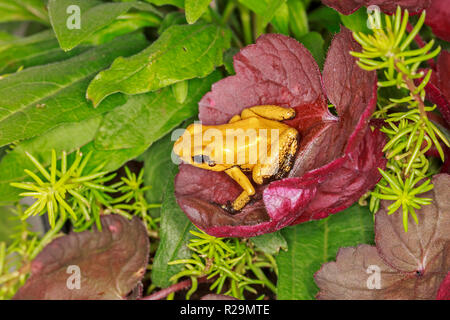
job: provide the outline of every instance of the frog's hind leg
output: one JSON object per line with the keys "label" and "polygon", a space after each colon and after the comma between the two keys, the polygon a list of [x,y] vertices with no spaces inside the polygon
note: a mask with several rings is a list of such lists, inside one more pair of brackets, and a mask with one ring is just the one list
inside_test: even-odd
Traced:
{"label": "frog's hind leg", "polygon": [[228,122],[229,124],[230,122],[230,124],[241,120],[241,116],[240,115],[236,115],[232,117]]}
{"label": "frog's hind leg", "polygon": [[298,148],[299,134],[293,127],[285,132],[287,138],[286,139],[281,151],[282,155],[279,162],[279,169],[277,173],[274,178],[277,180],[282,178],[286,176],[290,171],[295,160],[296,153]]}
{"label": "frog's hind leg", "polygon": [[288,128],[279,138],[278,149],[272,150],[269,157],[259,159],[259,163],[254,168],[252,174],[253,180],[258,184],[263,184],[270,180],[277,180],[285,177],[290,170],[294,161],[298,146],[299,133],[293,128]]}
{"label": "frog's hind leg", "polygon": [[245,109],[242,111],[241,116],[242,119],[246,119],[251,117],[258,116],[266,119],[280,121],[292,119],[296,116],[296,111],[292,108],[286,108],[278,106],[272,105],[259,105],[261,106],[256,106]]}
{"label": "frog's hind leg", "polygon": [[245,190],[234,200],[231,206],[232,211],[238,211],[242,209],[250,200],[250,196],[255,195],[255,190],[252,184],[246,175],[241,171],[239,167],[236,166],[224,171]]}

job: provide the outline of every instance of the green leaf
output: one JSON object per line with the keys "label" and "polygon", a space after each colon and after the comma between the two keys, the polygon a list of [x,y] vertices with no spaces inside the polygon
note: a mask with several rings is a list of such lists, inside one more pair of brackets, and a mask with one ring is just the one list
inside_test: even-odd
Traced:
{"label": "green leaf", "polygon": [[191,24],[195,23],[206,11],[211,1],[212,0],[185,0],[185,4],[186,18],[188,23]]}
{"label": "green leaf", "polygon": [[276,32],[279,33],[289,36],[290,35],[289,30],[289,17],[290,19],[289,9],[288,5],[284,1],[276,11],[273,18],[271,22]]}
{"label": "green leaf", "polygon": [[144,185],[152,188],[146,191],[146,198],[149,203],[161,203],[163,200],[164,192],[167,185],[167,177],[170,176],[175,165],[172,162],[171,155],[174,142],[171,134],[167,134],[166,136],[156,142],[146,151],[144,159]]}
{"label": "green leaf", "polygon": [[[73,0],[49,0],[49,14],[52,25],[61,47],[65,51],[71,50],[91,35],[112,23],[116,18],[125,13],[133,7],[145,5],[151,8],[151,5],[137,2],[105,3],[98,0],[78,0],[75,4]],[[78,6],[80,11],[78,19],[79,23],[78,27],[73,23],[77,21],[77,12],[67,10],[74,5]],[[69,29],[69,25],[74,26]],[[153,10],[155,14],[158,11]]]}
{"label": "green leaf", "polygon": [[341,21],[340,20],[339,13],[331,8],[326,6],[322,6],[317,9],[312,11],[313,12],[308,13],[308,17],[309,21],[314,29],[315,30],[320,30],[321,28],[325,29],[334,34],[340,32],[340,25]]}
{"label": "green leaf", "polygon": [[250,238],[257,248],[261,249],[264,252],[268,254],[274,255],[279,253],[280,249],[287,250],[287,244],[286,240],[283,236],[280,231],[275,231],[277,232],[262,235],[255,237]]}
{"label": "green leaf", "polygon": [[119,58],[114,61],[111,68],[98,74],[89,86],[87,93],[88,98],[97,106],[104,98],[114,93],[120,92],[128,94],[137,94],[150,92],[184,80],[205,76],[212,72],[216,66],[223,65],[223,51],[230,46],[230,36],[228,31],[215,25],[176,25],[169,28],[147,49],[130,58]]}
{"label": "green leaf", "polygon": [[45,5],[45,1],[41,0],[0,0],[0,22],[19,21],[35,21],[46,24],[49,24],[48,16]]}
{"label": "green leaf", "polygon": [[368,18],[367,9],[364,7],[358,10],[352,14],[348,15],[339,14],[341,20],[344,26],[351,30],[355,32],[362,32],[366,34],[370,33],[370,31],[367,25]]}
{"label": "green leaf", "polygon": [[152,283],[159,287],[168,287],[172,283],[168,280],[183,269],[183,265],[168,265],[168,262],[180,259],[185,259],[191,257],[191,252],[187,245],[192,236],[190,231],[196,229],[179,207],[176,201],[174,191],[174,178],[178,168],[174,167],[172,174],[168,176],[164,199],[161,211],[161,231],[160,235],[161,239],[159,246],[157,250],[152,269]]}
{"label": "green leaf", "polygon": [[159,91],[140,95],[130,96],[127,103],[122,106],[118,107],[106,115],[97,135],[95,145],[98,150],[109,150],[131,148],[142,146],[148,146],[155,141],[162,137],[176,127],[184,120],[197,114],[198,112],[198,103],[203,96],[211,89],[212,84],[218,81],[222,77],[218,71],[205,78],[201,79],[195,79],[188,81],[188,94],[186,100],[182,103],[178,103],[171,87],[167,87]]}
{"label": "green leaf", "polygon": [[287,0],[239,0],[240,3],[260,16],[263,20],[263,27],[271,21],[275,14],[276,10]]}
{"label": "green leaf", "polygon": [[4,45],[8,45],[9,42],[19,39],[17,38],[20,38],[3,30],[0,30],[0,47],[1,49]]}
{"label": "green leaf", "polygon": [[62,123],[81,121],[85,119],[112,109],[126,102],[126,96],[116,95],[107,100],[96,111],[85,98],[87,86],[96,73],[106,67],[118,56],[128,56],[143,48],[147,43],[142,35],[135,34],[119,38],[102,46],[94,48],[85,52],[80,55],[64,61],[47,65],[30,68],[0,80],[0,132],[0,146],[21,139],[26,139],[42,133]]}
{"label": "green leaf", "polygon": [[180,12],[171,12],[165,16],[158,29],[158,34],[162,34],[165,30],[174,25],[178,25],[185,24],[187,23],[186,19],[185,14],[184,14]]}
{"label": "green leaf", "polygon": [[322,67],[325,60],[324,41],[321,35],[317,32],[313,31],[308,33],[300,38],[299,37],[299,42],[300,42],[309,50],[316,61],[319,65],[321,67]]}
{"label": "green leaf", "polygon": [[322,264],[335,259],[338,250],[342,247],[353,246],[364,243],[370,244],[374,243],[373,220],[372,216],[367,207],[361,207],[356,204],[351,207],[339,213],[322,220],[308,222],[295,226],[286,228],[282,230],[282,235],[286,238],[289,250],[280,252],[276,259],[279,270],[279,275],[277,287],[277,298],[281,300],[285,299],[294,300],[298,300],[313,299],[318,292],[318,288],[315,283],[313,277],[315,272],[320,269]]}
{"label": "green leaf", "polygon": [[16,72],[19,68],[25,68],[64,60],[79,54],[89,49],[89,46],[81,46],[75,50],[66,53],[60,49],[58,42],[54,35],[53,31],[47,30],[31,36],[23,38],[19,38],[9,41],[0,44],[0,74]]}
{"label": "green leaf", "polygon": [[227,50],[224,54],[224,66],[229,75],[233,75],[235,74],[234,65],[234,57],[238,52],[239,54],[240,49],[235,47],[231,47],[231,48]]}
{"label": "green leaf", "polygon": [[26,156],[25,152],[30,153],[45,166],[49,165],[51,161],[51,150],[54,149],[59,156],[63,150],[70,153],[87,143],[93,140],[101,122],[101,115],[93,118],[79,122],[66,124],[59,126],[40,136],[23,141],[1,159],[0,164],[0,203],[10,203],[20,199],[19,194],[23,191],[10,185],[11,182],[17,182],[27,180],[28,176],[23,169],[28,169],[37,172],[31,160]]}
{"label": "green leaf", "polygon": [[309,32],[308,16],[307,15],[305,6],[302,1],[296,0],[288,0],[288,4],[290,16],[289,20],[290,28],[295,38],[298,40]]}
{"label": "green leaf", "polygon": [[[91,35],[82,42],[82,44],[87,44],[100,45],[104,43],[108,42],[119,36],[131,33],[140,29],[147,27],[158,27],[160,24],[160,18],[152,13],[144,12],[138,12],[134,13],[128,13],[120,16],[110,24]],[[70,52],[74,50],[73,48]]]}
{"label": "green leaf", "polygon": [[100,150],[95,147],[95,141],[90,142],[80,149],[83,153],[87,153],[92,152],[92,155],[86,167],[86,170],[92,170],[100,165],[104,165],[103,170],[107,172],[111,172],[116,170],[123,166],[127,162],[141,155],[145,152],[148,147],[145,145],[133,148],[122,149],[114,150]]}
{"label": "green leaf", "polygon": [[171,5],[176,6],[179,8],[184,8],[185,2],[185,0],[145,0],[145,1],[153,4],[158,6],[167,5]]}

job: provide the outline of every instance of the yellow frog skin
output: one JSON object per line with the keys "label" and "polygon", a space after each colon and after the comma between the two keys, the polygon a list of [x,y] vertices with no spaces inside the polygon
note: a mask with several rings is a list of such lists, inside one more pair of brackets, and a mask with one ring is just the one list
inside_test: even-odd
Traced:
{"label": "yellow frog skin", "polygon": [[290,171],[298,146],[299,134],[297,130],[281,122],[282,121],[294,118],[296,114],[294,109],[270,105],[264,105],[247,108],[243,110],[240,115],[235,115],[227,124],[212,126],[193,124],[188,127],[184,133],[174,144],[174,153],[180,157],[184,162],[205,170],[222,171],[226,173],[242,187],[243,191],[233,202],[230,206],[222,206],[228,211],[239,211],[250,201],[250,197],[255,194],[255,189],[249,179],[243,172],[251,171],[253,181],[258,184],[263,184],[269,180],[282,178]]}

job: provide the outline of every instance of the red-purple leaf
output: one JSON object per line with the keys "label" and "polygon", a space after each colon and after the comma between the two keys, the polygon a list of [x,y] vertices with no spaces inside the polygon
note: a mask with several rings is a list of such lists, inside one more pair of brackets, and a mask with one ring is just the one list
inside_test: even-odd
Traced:
{"label": "red-purple leaf", "polygon": [[[101,217],[102,231],[87,231],[79,233],[72,233],[58,238],[45,247],[41,253],[33,260],[31,267],[31,275],[23,287],[19,290],[13,299],[24,300],[71,300],[124,299],[138,284],[145,272],[148,260],[149,242],[145,227],[139,219],[135,218],[130,221],[118,215],[109,215]],[[75,279],[78,271],[73,270],[79,270],[80,282],[80,288],[69,286],[68,283]]]}
{"label": "red-purple leaf", "polygon": [[438,37],[446,41],[450,41],[450,0],[432,0],[429,8],[427,8],[427,13],[425,23],[431,27],[434,34]]}
{"label": "red-purple leaf", "polygon": [[[355,63],[356,59],[349,55],[349,50],[360,50],[359,45],[353,40],[350,30],[344,29],[333,40],[325,65],[323,81],[316,63],[309,52],[295,40],[282,35],[270,34],[260,37],[255,44],[242,49],[234,58],[236,75],[222,80],[214,85],[211,92],[205,95],[199,105],[200,119],[204,125],[223,124],[247,107],[264,104],[273,104],[296,109],[297,117],[285,122],[299,131],[301,138],[295,161],[288,178],[257,187],[256,194],[240,213],[231,214],[220,206],[235,199],[241,191],[240,187],[224,173],[203,170],[182,164],[175,181],[177,202],[193,223],[210,234],[217,236],[248,237],[275,231],[290,224],[325,217],[348,207],[376,183],[380,177],[376,167],[384,167],[385,163],[382,152],[384,137],[378,130],[372,131],[368,129],[368,122],[376,103],[376,73],[361,70]],[[324,91],[328,93],[329,100],[335,104],[339,118],[329,112]]]}
{"label": "red-purple leaf", "polygon": [[365,6],[375,5],[379,6],[382,11],[388,13],[394,13],[398,5],[404,9],[408,9],[412,13],[417,13],[424,9],[429,7],[431,0],[376,0],[321,0],[324,4],[333,8],[342,13],[347,15],[352,13],[360,8],[360,7]]}
{"label": "red-purple leaf", "polygon": [[399,211],[391,215],[387,214],[387,207],[393,202],[383,201],[381,210],[376,214],[375,229],[375,235],[376,247],[366,245],[340,249],[335,262],[324,264],[314,277],[320,289],[318,299],[434,299],[443,280],[446,276],[450,267],[450,175],[442,174],[433,177],[434,189],[422,196],[433,198],[433,203],[417,211],[419,225],[416,225],[413,219],[409,218],[409,230],[406,234],[403,229],[402,215]]}
{"label": "red-purple leaf", "polygon": [[427,99],[434,103],[438,106],[439,110],[449,126],[450,126],[450,52],[446,51],[442,51],[438,59],[436,67],[436,72],[433,71],[431,81],[427,85],[425,89],[427,95]]}
{"label": "red-purple leaf", "polygon": [[444,280],[441,284],[440,289],[439,287],[438,293],[436,297],[437,300],[450,300],[450,272],[449,272]]}

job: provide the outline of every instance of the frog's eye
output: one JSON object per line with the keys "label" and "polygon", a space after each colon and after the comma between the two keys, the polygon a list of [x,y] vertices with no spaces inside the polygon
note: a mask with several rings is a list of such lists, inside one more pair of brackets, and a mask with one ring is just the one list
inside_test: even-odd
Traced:
{"label": "frog's eye", "polygon": [[199,154],[201,155],[196,155],[192,157],[193,162],[198,164],[202,164],[203,162],[203,155]]}
{"label": "frog's eye", "polygon": [[212,167],[216,165],[214,161],[211,160],[208,156],[204,155],[196,155],[192,157],[193,162],[199,164],[207,163],[210,167]]}

